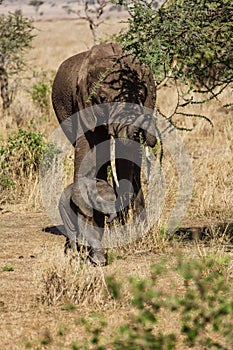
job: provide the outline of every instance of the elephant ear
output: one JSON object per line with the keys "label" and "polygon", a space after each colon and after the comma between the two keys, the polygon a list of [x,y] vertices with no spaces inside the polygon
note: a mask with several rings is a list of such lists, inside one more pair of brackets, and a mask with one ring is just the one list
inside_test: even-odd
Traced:
{"label": "elephant ear", "polygon": [[156,98],[156,90],[154,78],[151,71],[149,67],[144,65],[141,65],[141,78],[143,82],[144,80],[144,87],[146,88],[145,95],[145,100],[143,104],[144,106],[153,110],[154,110],[155,106]]}
{"label": "elephant ear", "polygon": [[91,203],[89,199],[88,190],[88,184],[86,180],[87,179],[79,179],[77,182],[76,180],[73,186],[71,195],[71,199],[74,203],[85,216],[89,217],[93,217],[93,209]]}
{"label": "elephant ear", "polygon": [[147,146],[152,147],[156,146],[157,140],[156,136],[157,132],[156,127],[156,123],[154,118],[153,115],[147,114],[142,114],[137,120],[137,124],[141,129],[143,132],[144,138],[147,145]]}
{"label": "elephant ear", "polygon": [[76,98],[78,106],[82,106],[83,109],[89,107],[92,105],[90,97],[91,92],[94,87],[98,82],[96,79],[97,74],[99,80],[99,76],[96,71],[101,64],[101,61],[103,66],[100,68],[103,70],[107,68],[107,65],[103,64],[103,63],[107,57],[110,62],[111,58],[112,58],[122,54],[122,49],[118,44],[114,43],[110,43],[104,44],[95,45],[88,51],[84,55],[82,63],[78,70],[78,76],[76,84]]}
{"label": "elephant ear", "polygon": [[115,212],[115,205],[116,197],[115,192],[113,188],[107,181],[100,179],[97,180],[95,191],[96,190],[97,191],[97,195],[94,201],[95,203],[96,208],[101,212],[105,214],[109,214],[110,213]]}

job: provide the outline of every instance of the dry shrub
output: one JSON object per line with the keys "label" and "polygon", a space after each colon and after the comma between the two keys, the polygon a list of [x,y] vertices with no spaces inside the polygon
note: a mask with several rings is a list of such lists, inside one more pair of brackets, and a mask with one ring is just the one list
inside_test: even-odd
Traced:
{"label": "dry shrub", "polygon": [[[232,184],[233,180],[232,169],[232,150],[233,116],[232,109],[220,107],[231,103],[232,97],[232,89],[229,88],[216,99],[202,105],[194,105],[183,111],[191,114],[193,113],[205,115],[209,117],[213,123],[214,130],[207,121],[197,118],[176,118],[179,126],[184,127],[193,128],[192,132],[180,131],[179,133],[190,156],[193,168],[193,180],[194,186],[192,199],[185,217],[182,224],[198,223],[219,222],[223,221],[228,222],[232,216]],[[169,159],[169,155],[165,153],[163,165],[167,186],[167,192],[165,208],[169,208],[173,202],[177,182],[175,174],[175,169]],[[171,85],[158,92],[158,104],[160,105],[162,112],[168,115],[173,112],[177,101],[177,96],[175,90]],[[162,225],[167,222],[161,216],[161,220]]]}
{"label": "dry shrub", "polygon": [[68,184],[72,182],[73,164],[73,150],[64,155],[61,148],[53,142],[47,140],[45,133],[37,130],[31,123],[26,129],[21,127],[10,133],[7,140],[0,142],[0,187],[2,191],[1,196],[0,203],[10,205],[22,205],[24,210],[41,209],[43,203],[53,201],[53,208],[57,207],[61,191]]}
{"label": "dry shrub", "polygon": [[[212,257],[218,263],[221,268],[226,270],[226,266],[230,265],[227,273],[232,273],[232,258],[230,253],[232,249],[232,239],[233,241],[232,232],[232,228],[229,224],[224,227],[224,224],[219,226],[214,226],[206,228],[204,233],[205,237],[201,240],[196,240],[195,243],[197,250],[198,255],[204,262],[207,257]],[[228,263],[231,259],[231,264]]]}
{"label": "dry shrub", "polygon": [[[192,132],[179,131],[179,134],[182,139],[186,149],[189,153],[193,168],[193,192],[191,200],[183,219],[179,224],[183,227],[208,227],[208,234],[205,232],[205,237],[213,244],[219,245],[221,243],[225,246],[230,244],[229,236],[222,227],[218,228],[218,223],[225,223],[225,227],[232,222],[232,185],[233,181],[232,168],[232,139],[233,127],[232,110],[222,108],[220,104],[228,104],[231,100],[232,90],[228,89],[221,97],[221,101],[212,101],[206,105],[194,106],[192,110],[188,109],[190,113],[201,113],[209,116],[213,122],[214,126],[214,137],[212,127],[204,120],[197,118],[185,118],[177,120],[180,126],[194,128]],[[166,190],[165,200],[162,204],[162,209],[161,214],[156,222],[149,231],[142,230],[143,233],[139,239],[135,240],[129,245],[123,247],[124,252],[131,253],[135,253],[145,251],[166,251],[182,237],[176,237],[175,241],[170,238],[166,233],[167,224],[177,199],[179,184],[179,178],[175,163],[165,146],[164,151],[162,169],[166,185],[165,192]],[[158,101],[163,107],[163,112],[172,113],[174,107],[176,103],[176,94],[171,87],[167,87],[160,94]],[[154,198],[148,203],[152,210],[149,210],[149,220],[153,220],[153,206],[156,213],[156,199],[161,195],[156,189]],[[126,231],[126,236],[134,236],[131,232]]]}
{"label": "dry shrub", "polygon": [[170,237],[166,233],[165,227],[159,227],[157,223],[150,228],[145,226],[145,222],[141,222],[140,224],[134,227],[125,227],[124,235],[127,237],[127,243],[123,244],[126,240],[121,239],[121,245],[119,241],[115,247],[115,251],[120,255],[124,256],[125,254],[130,255],[135,255],[147,254],[150,252],[156,253],[157,252],[164,252],[168,251],[171,246]]}
{"label": "dry shrub", "polygon": [[[125,225],[121,226],[116,220],[111,223],[111,225],[106,227],[103,242],[106,247],[114,248],[117,253],[121,255],[140,254],[151,252],[166,251],[170,246],[170,238],[166,232],[166,225],[162,226],[159,226],[158,219],[158,203],[156,198],[150,199],[150,201],[146,200],[146,220],[135,219],[132,214],[128,219]],[[152,197],[159,194],[156,190],[152,195]],[[167,210],[164,207],[162,209]]]}
{"label": "dry shrub", "polygon": [[[43,268],[41,276],[39,279],[40,291],[39,299],[41,303],[48,305],[62,305],[73,304],[84,307],[97,308],[102,308],[108,306],[113,300],[112,296],[106,284],[103,271],[100,267],[96,267],[84,262],[81,256],[64,256],[63,252],[58,252],[44,260],[46,260],[43,264]],[[85,253],[82,257],[85,258]]]}
{"label": "dry shrub", "polygon": [[12,86],[14,99],[8,110],[4,111],[0,102],[0,188],[2,189],[1,198],[1,204],[22,206],[23,210],[41,209],[42,204],[40,196],[39,179],[38,168],[39,170],[39,158],[43,151],[43,147],[45,146],[49,128],[54,125],[55,119],[50,101],[50,96],[46,96],[48,105],[46,110],[37,104],[37,100],[33,101],[31,92],[33,87],[37,82],[36,78],[30,77],[33,73],[30,71],[19,77],[16,83],[12,82]]}
{"label": "dry shrub", "polygon": [[[206,115],[213,121],[215,134],[213,139],[211,126],[205,121],[195,118],[179,118],[179,125],[185,127],[194,127],[193,132],[179,132],[189,153],[193,165],[194,181],[194,188],[192,200],[182,225],[199,222],[214,221],[228,221],[232,216],[232,135],[233,131],[232,108],[222,109],[222,105],[232,103],[232,89],[229,89],[216,99],[206,104],[189,106],[185,108],[186,112]],[[36,71],[47,71],[48,79],[53,76],[54,72],[62,61],[69,56],[78,52],[86,50],[91,44],[91,36],[86,35],[88,31],[86,22],[67,21],[59,22],[38,22],[37,26],[39,30],[34,40],[34,47],[29,54],[32,69]],[[51,103],[46,113],[34,103],[28,92],[35,82],[41,88],[40,75],[31,81],[27,80],[24,87],[18,91],[16,98],[10,108],[9,114],[0,119],[0,139],[7,139],[8,134],[19,126],[24,128],[31,122],[36,130],[51,134],[58,125]],[[165,149],[163,164],[163,171],[166,183],[166,200],[157,224],[152,231],[152,244],[157,243],[157,238],[161,240],[161,232],[156,228],[166,226],[171,211],[176,201],[178,180],[174,161]],[[34,180],[21,178],[21,183],[25,182],[23,193],[17,194],[18,186],[12,191],[12,199],[19,198],[24,202],[24,208],[37,207],[42,206],[39,197],[39,183],[38,178]],[[158,91],[157,103],[163,113],[168,115],[173,113],[177,102],[177,96],[175,88],[170,85]],[[69,36],[68,33],[77,31],[77,25],[85,40],[77,41],[75,37]],[[102,27],[117,31],[121,25],[114,26],[108,20]],[[49,80],[45,82],[49,85]]]}

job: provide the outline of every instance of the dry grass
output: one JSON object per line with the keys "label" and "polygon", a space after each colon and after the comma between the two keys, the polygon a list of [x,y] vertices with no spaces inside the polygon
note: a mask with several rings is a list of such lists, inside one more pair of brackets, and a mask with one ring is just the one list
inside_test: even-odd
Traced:
{"label": "dry grass", "polygon": [[[129,321],[131,316],[135,314],[135,310],[130,304],[133,290],[129,288],[129,278],[134,277],[138,280],[149,277],[152,264],[159,266],[164,259],[166,263],[167,273],[160,275],[155,284],[156,289],[166,296],[183,295],[185,287],[181,278],[174,269],[181,254],[185,261],[192,261],[199,257],[203,260],[211,255],[218,264],[220,273],[227,273],[228,279],[232,284],[232,262],[226,265],[226,258],[228,254],[220,247],[219,240],[212,241],[212,246],[203,245],[200,241],[197,249],[191,244],[186,245],[178,244],[172,247],[168,246],[161,252],[155,253],[143,250],[135,245],[132,256],[128,251],[118,253],[114,248],[111,253],[111,264],[105,268],[99,269],[84,265],[78,261],[63,256],[64,237],[52,235],[42,231],[41,228],[51,224],[43,213],[32,214],[8,213],[1,216],[1,228],[0,243],[4,248],[0,261],[0,266],[10,265],[14,267],[14,271],[8,272],[0,270],[1,283],[0,306],[2,319],[0,326],[2,348],[20,350],[28,348],[37,349],[43,349],[47,341],[46,348],[54,350],[67,349],[72,349],[72,344],[84,344],[85,340],[90,340],[90,334],[86,332],[81,319],[84,318],[95,327],[99,327],[99,319],[96,315],[101,313],[107,323],[103,335],[105,340],[112,339],[120,325],[124,324]],[[178,319],[173,311],[168,318],[168,311],[161,309],[155,330],[178,333]],[[113,276],[116,282],[121,284],[123,290],[120,300],[114,300],[106,287],[107,276]],[[181,337],[177,349],[187,350],[189,346],[185,346]],[[209,273],[207,268],[205,274]]]}
{"label": "dry grass", "polygon": [[[186,127],[194,127],[193,131],[189,132],[179,132],[182,138],[186,148],[189,153],[193,168],[193,175],[194,187],[192,199],[189,209],[184,219],[185,223],[194,222],[198,223],[203,222],[207,223],[214,222],[229,222],[232,218],[232,201],[231,199],[233,178],[232,171],[232,143],[233,121],[233,114],[232,109],[227,110],[220,106],[224,104],[229,104],[232,98],[232,89],[228,89],[225,93],[221,95],[218,101],[211,101],[210,103],[194,108],[189,108],[188,112],[193,113],[202,114],[210,118],[214,125],[214,131],[206,121],[195,118],[188,118],[179,121],[179,125]],[[163,112],[172,113],[176,103],[176,92],[171,87],[167,87],[158,94],[158,102]],[[165,160],[165,174],[170,174],[171,192],[177,187],[173,185],[172,181],[177,182],[172,162],[168,157],[168,161]],[[169,103],[167,103],[167,96],[169,96]]]}
{"label": "dry grass", "polygon": [[[87,22],[82,20],[73,20],[69,21],[60,20],[62,21],[42,22],[37,22],[35,27],[39,30],[36,32],[37,36],[34,40],[34,49],[30,54],[29,59],[33,68],[37,71],[41,69],[55,72],[62,61],[74,54],[88,50],[93,44],[93,40]],[[103,40],[109,40],[110,37],[126,26],[121,20],[112,18],[111,20],[107,20],[102,23],[99,28],[99,37]]]}
{"label": "dry grass", "polygon": [[[213,121],[215,134],[213,139],[211,127],[207,122],[197,119],[181,121],[182,126],[195,126],[193,131],[189,133],[184,132],[180,133],[193,165],[194,185],[193,198],[184,222],[209,220],[222,221],[229,221],[232,216],[231,196],[232,192],[232,140],[233,116],[232,110],[223,110],[219,101],[213,101],[209,104],[200,106],[195,112],[204,114]],[[34,48],[28,55],[30,71],[27,75],[32,76],[34,72],[47,72],[48,77],[52,77],[62,61],[71,55],[89,48],[92,44],[92,39],[86,22],[73,20],[67,21],[36,22],[37,32],[33,44]],[[10,110],[8,115],[1,119],[0,137],[5,138],[8,133],[19,125],[25,127],[30,123],[47,135],[57,127],[57,122],[51,107],[46,112],[42,112],[32,101],[28,92],[36,78],[24,82],[24,88],[18,92],[17,97]],[[163,171],[165,176],[167,189],[164,210],[159,222],[159,226],[165,226],[168,219],[170,210],[176,201],[177,191],[177,176],[172,158],[165,154]],[[170,86],[158,92],[158,103],[162,111],[169,114],[173,111],[177,98],[175,90]],[[125,25],[119,24],[119,20],[107,21],[101,25],[100,34],[106,38],[106,34],[111,35]],[[220,99],[224,103],[230,103],[233,90],[228,90]],[[36,191],[37,184],[28,186],[30,191],[31,186]],[[30,202],[34,196],[26,195]],[[189,110],[191,114],[195,110]]]}
{"label": "dry grass", "polygon": [[[171,209],[176,202],[178,179],[174,161],[169,153],[165,150],[163,171],[166,183],[166,200],[159,220],[142,239],[136,239],[137,235],[133,230],[126,233],[133,243],[110,251],[111,264],[103,269],[94,268],[72,259],[64,257],[63,252],[64,237],[46,234],[40,229],[51,224],[45,213],[29,213],[33,210],[42,211],[42,205],[40,199],[38,178],[26,179],[24,187],[24,200],[20,199],[21,204],[6,204],[1,207],[1,229],[0,242],[3,249],[0,266],[11,265],[16,269],[11,272],[1,272],[2,288],[0,294],[0,309],[2,318],[0,326],[0,348],[12,350],[21,350],[26,348],[39,349],[75,349],[76,340],[84,341],[86,334],[79,318],[86,316],[89,320],[91,311],[103,311],[108,323],[104,335],[108,340],[128,317],[130,309],[129,302],[132,296],[128,290],[127,278],[133,276],[140,278],[149,276],[151,265],[159,263],[164,257],[168,260],[169,274],[158,282],[158,286],[162,291],[182,294],[185,288],[173,268],[181,251],[185,258],[193,259],[197,257],[202,259],[211,254],[216,257],[223,269],[228,271],[228,280],[232,279],[232,263],[225,267],[224,256],[232,247],[227,232],[222,228],[216,229],[215,224],[222,222],[233,223],[232,196],[233,189],[232,156],[233,112],[221,109],[219,101],[214,101],[209,104],[201,107],[201,112],[211,118],[215,127],[215,135],[213,139],[211,127],[204,121],[191,119],[187,122],[182,121],[183,125],[196,126],[191,133],[180,133],[193,165],[194,189],[192,200],[182,224],[184,227],[212,225],[212,231],[207,245],[197,242],[196,246],[192,244],[183,245],[178,240],[171,243],[164,233]],[[48,76],[53,75],[62,61],[71,55],[84,50],[93,44],[86,22],[72,21],[37,22],[38,31],[33,50],[29,53],[30,71],[27,76],[33,76],[33,71],[40,72],[48,71]],[[28,123],[32,122],[36,130],[43,131],[47,137],[57,128],[57,122],[51,107],[45,114],[32,102],[30,94],[20,89],[8,115],[0,119],[0,139],[6,139],[8,134],[20,126],[27,127]],[[158,94],[158,101],[163,111],[172,112],[176,101],[176,95],[172,87],[167,87]],[[122,281],[123,295],[120,302],[113,301],[111,294],[106,286],[107,275],[114,275],[117,281]],[[174,317],[168,318],[166,312],[160,314],[160,329],[176,331],[177,321]],[[102,32],[110,34],[121,26],[113,20],[102,24]],[[72,156],[68,155],[68,170],[63,180],[67,184],[71,172]],[[232,90],[228,90],[221,98],[225,104],[232,101]],[[24,81],[24,88],[30,89],[34,80]],[[179,350],[188,349],[181,340]],[[16,187],[14,196],[18,197]],[[230,251],[228,255],[232,259]]]}
{"label": "dry grass", "polygon": [[95,268],[88,262],[85,263],[86,256],[85,252],[75,257],[71,255],[69,256],[64,256],[64,252],[56,252],[49,254],[41,261],[42,271],[42,279],[39,278],[39,285],[41,289],[39,296],[41,303],[48,305],[70,305],[75,304],[81,307],[87,307],[91,304],[94,309],[102,309],[111,302],[112,298],[105,281],[103,270],[100,268]]}

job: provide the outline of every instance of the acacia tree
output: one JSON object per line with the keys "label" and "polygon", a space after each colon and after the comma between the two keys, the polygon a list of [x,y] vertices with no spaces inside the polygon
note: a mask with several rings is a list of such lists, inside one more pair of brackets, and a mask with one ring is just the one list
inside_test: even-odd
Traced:
{"label": "acacia tree", "polygon": [[31,0],[29,3],[29,5],[34,7],[35,9],[36,16],[38,16],[38,14],[40,6],[44,4],[44,1],[35,0]]}
{"label": "acacia tree", "polygon": [[90,2],[85,0],[84,2],[83,0],[84,12],[85,16],[81,16],[79,12],[80,19],[81,18],[87,20],[93,37],[94,44],[98,44],[98,30],[99,26],[102,22],[101,18],[104,14],[104,10],[110,1],[106,0],[97,0],[96,3],[97,4],[93,3],[94,7],[94,11],[90,6]]}
{"label": "acacia tree", "polygon": [[80,0],[78,4],[82,6],[82,10],[74,10],[68,5],[64,5],[63,7],[65,11],[69,14],[71,13],[75,13],[80,19],[84,19],[88,22],[89,28],[92,34],[94,44],[96,44],[99,42],[98,31],[99,27],[102,22],[102,18],[105,10],[108,4],[112,3],[111,2],[110,0],[97,0],[93,1],[87,0]]}
{"label": "acacia tree", "polygon": [[9,77],[13,77],[23,70],[25,66],[25,53],[31,46],[31,42],[34,36],[32,33],[33,27],[32,21],[24,17],[20,14],[9,14],[8,16],[0,15],[0,38],[1,36],[0,44],[0,78],[1,96],[3,104],[3,109],[7,109],[10,105],[12,101],[12,97],[13,89],[9,90]]}
{"label": "acacia tree", "polygon": [[[130,52],[142,62],[148,64],[152,69],[158,89],[163,87],[168,80],[176,84],[178,97],[177,105],[173,114],[167,117],[171,123],[175,115],[189,115],[182,112],[182,107],[191,104],[202,103],[217,96],[227,87],[233,83],[233,9],[232,0],[168,0],[155,9],[154,1],[130,0],[115,0],[117,4],[125,6],[129,13],[128,30],[120,35],[118,39],[125,50]],[[193,95],[199,96],[195,101]]]}

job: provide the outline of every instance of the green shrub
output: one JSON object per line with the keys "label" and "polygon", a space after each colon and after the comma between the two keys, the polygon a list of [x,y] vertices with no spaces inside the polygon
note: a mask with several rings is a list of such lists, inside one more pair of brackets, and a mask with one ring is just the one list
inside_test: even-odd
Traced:
{"label": "green shrub", "polygon": [[[209,349],[221,349],[228,350],[232,349],[233,329],[233,300],[230,282],[227,275],[226,259],[223,260],[222,273],[219,272],[220,259],[216,263],[211,256],[207,259],[184,261],[182,257],[175,267],[173,273],[177,275],[168,290],[161,289],[160,284],[164,277],[168,277],[169,271],[163,263],[151,267],[151,274],[149,278],[141,279],[134,277],[130,279],[130,288],[133,294],[132,302],[134,309],[126,323],[119,327],[115,336],[110,339],[105,340],[103,335],[106,324],[102,320],[97,324],[88,322],[87,332],[89,332],[92,349],[106,349],[105,342],[109,345],[111,349],[142,350],[147,349],[159,350],[164,349],[168,350],[175,349],[182,344],[188,348]],[[118,298],[121,293],[121,285],[112,277],[105,280],[114,297]],[[161,312],[166,313],[166,320],[172,318],[176,320],[175,331],[172,332],[160,325]],[[182,292],[176,292],[182,288]],[[85,349],[82,345],[79,349]]]}
{"label": "green shrub", "polygon": [[30,94],[33,101],[41,110],[43,112],[47,111],[50,107],[51,103],[50,99],[52,88],[52,80],[47,77],[46,73],[43,73],[37,80],[33,85]]}
{"label": "green shrub", "polygon": [[[6,142],[0,144],[0,186],[3,192],[1,199],[3,201],[12,201],[16,197],[20,198],[24,188],[30,192],[37,176],[38,175],[41,158],[46,146],[45,140],[41,132],[36,132],[32,130],[26,130],[20,127],[18,131],[11,134]],[[13,189],[15,191],[9,191]]]}
{"label": "green shrub", "polygon": [[5,271],[9,272],[10,271],[14,271],[15,270],[14,266],[10,265],[6,265],[2,267],[2,270]]}
{"label": "green shrub", "polygon": [[19,85],[19,79],[18,74],[24,71],[27,65],[26,62],[25,55],[28,50],[32,48],[31,43],[35,35],[32,33],[34,28],[33,21],[23,16],[19,13],[8,13],[8,15],[0,14],[0,31],[1,35],[0,46],[0,65],[1,97],[3,104],[3,109],[8,109],[15,95],[16,90],[15,86]]}
{"label": "green shrub", "polygon": [[[52,142],[48,142],[48,143],[44,145],[43,152],[43,156],[41,157],[40,170],[42,176],[49,170],[52,164],[55,164],[61,151],[58,149],[57,145]],[[66,160],[65,158],[64,162],[64,166],[66,166],[65,162]]]}
{"label": "green shrub", "polygon": [[[215,87],[223,86],[233,81],[232,64],[232,33],[233,29],[232,16],[232,0],[200,0],[196,1],[190,0],[183,1],[175,0],[168,0],[162,5],[155,10],[154,7],[154,1],[132,0],[115,0],[114,2],[125,7],[129,13],[127,30],[119,35],[118,38],[125,49],[134,54],[140,61],[149,65],[153,71],[156,81],[159,82],[166,77],[182,80],[189,85],[191,90],[196,90],[198,88],[192,84],[203,87],[204,91],[213,93]],[[168,73],[172,70],[172,74]]]}
{"label": "green shrub", "polygon": [[25,130],[20,127],[18,131],[11,134],[6,143],[1,145],[0,150],[1,164],[0,162],[1,178],[8,178],[11,183],[14,183],[18,177],[27,176],[31,175],[33,172],[37,172],[39,168],[40,160],[46,144],[44,139],[42,133],[29,130]]}
{"label": "green shrub", "polygon": [[[128,25],[126,31],[120,32],[117,39],[126,51],[131,53],[141,61],[151,67],[157,86],[157,91],[170,83],[176,88],[177,102],[173,112],[162,115],[174,126],[184,129],[182,124],[177,122],[176,117],[185,118],[204,118],[213,126],[206,115],[192,114],[187,110],[188,106],[205,103],[221,94],[233,81],[233,39],[232,0],[188,0],[184,1],[176,0],[167,0],[155,9],[155,0],[113,0],[118,5],[123,5],[127,10],[129,14],[127,21]],[[162,114],[161,103],[157,103],[156,109]],[[226,107],[232,106],[231,101]]]}
{"label": "green shrub", "polygon": [[0,143],[0,187],[3,192],[1,198],[2,203],[7,201],[14,202],[16,198],[22,200],[25,196],[28,197],[33,198],[33,193],[38,194],[40,189],[37,185],[39,182],[39,172],[43,175],[56,160],[60,151],[56,145],[52,142],[47,142],[42,132],[35,131],[30,128],[28,130],[21,128],[18,130],[11,133],[6,142]]}

